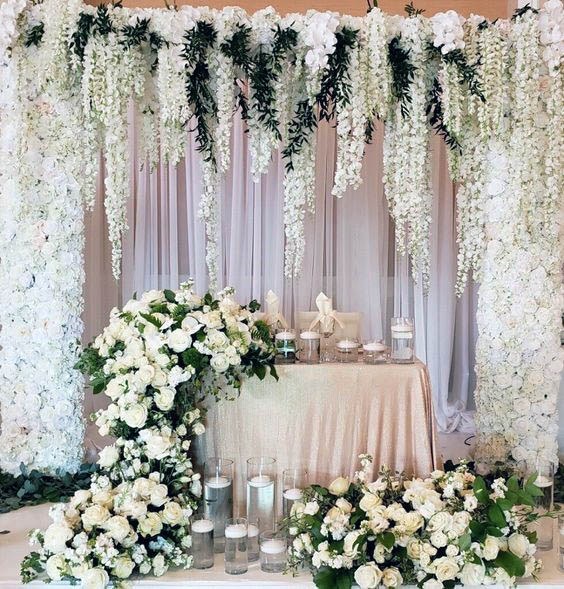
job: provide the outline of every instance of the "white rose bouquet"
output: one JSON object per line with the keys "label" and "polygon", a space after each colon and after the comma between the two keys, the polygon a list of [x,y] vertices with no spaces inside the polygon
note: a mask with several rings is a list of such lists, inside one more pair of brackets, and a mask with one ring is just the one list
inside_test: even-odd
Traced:
{"label": "white rose bouquet", "polygon": [[192,563],[187,551],[190,545],[189,518],[198,506],[201,494],[200,475],[194,472],[190,452],[192,437],[204,433],[203,410],[198,404],[206,395],[229,396],[229,387],[238,390],[245,375],[265,378],[268,369],[275,378],[274,353],[267,324],[254,320],[254,313],[259,307],[255,301],[244,308],[234,301],[232,289],[224,290],[215,300],[209,293],[202,297],[195,294],[189,282],[176,291],[150,291],[127,303],[122,310],[112,310],[109,325],[83,353],[78,367],[90,376],[94,393],[105,393],[111,400],[108,407],[93,415],[101,435],[113,435],[117,441],[100,451],[98,463],[101,471],[93,477],[90,490],[77,491],[69,504],[55,506],[51,511],[53,522],[45,531],[35,530],[30,540],[40,547],[23,560],[21,572],[23,581],[28,582],[44,573],[52,580],[80,581],[85,588],[103,588],[111,581],[117,587],[133,574],[163,575],[170,566],[189,567]]}
{"label": "white rose bouquet", "polygon": [[305,491],[303,501],[295,503],[286,524],[293,539],[289,557],[290,569],[296,569],[304,565],[312,569],[315,585],[321,589],[353,587],[353,583],[364,589],[415,584],[426,589],[452,588],[457,584],[473,585],[492,584],[511,585],[518,577],[529,576],[540,570],[540,562],[534,558],[536,537],[527,530],[527,524],[538,518],[533,509],[533,498],[541,493],[532,478],[520,483],[516,477],[487,480],[474,474],[464,462],[449,472],[435,471],[427,479],[406,479],[383,468],[375,482],[367,482],[367,468],[371,461],[370,456],[360,456],[364,468],[351,480],[341,477],[326,488],[315,485]]}

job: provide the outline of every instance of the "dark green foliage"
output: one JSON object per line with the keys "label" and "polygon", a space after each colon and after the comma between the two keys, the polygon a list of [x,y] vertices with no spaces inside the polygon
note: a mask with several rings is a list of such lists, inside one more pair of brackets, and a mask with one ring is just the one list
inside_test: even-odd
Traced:
{"label": "dark green foliage", "polygon": [[449,131],[444,123],[443,118],[444,115],[441,102],[442,88],[439,79],[435,76],[431,90],[427,106],[427,114],[430,126],[434,129],[435,133],[441,136],[450,149],[460,151],[461,147],[459,142]]}
{"label": "dark green foliage", "polygon": [[311,134],[317,126],[314,108],[307,98],[298,102],[294,116],[289,124],[287,144],[283,151],[283,156],[286,161],[286,171],[293,170],[293,157],[300,152],[303,145],[308,142]]}
{"label": "dark green foliage", "polygon": [[54,477],[35,470],[29,471],[22,466],[20,475],[16,476],[0,471],[0,513],[5,513],[25,506],[41,504],[47,502],[58,502],[67,500],[77,489],[85,489],[89,487],[92,474],[97,470],[97,465],[83,464],[76,474],[58,472]]}
{"label": "dark green foliage", "polygon": [[518,18],[524,16],[527,12],[531,12],[536,15],[539,11],[528,3],[526,5],[522,7],[515,10],[511,20],[514,21]]}
{"label": "dark green foliage", "polygon": [[216,161],[213,146],[214,142],[210,128],[209,120],[217,117],[217,106],[210,85],[210,74],[207,57],[208,51],[216,42],[217,34],[212,24],[202,21],[198,21],[193,29],[186,33],[182,55],[192,73],[186,80],[186,90],[188,99],[196,118],[196,132],[197,148],[206,162],[210,162],[215,166]]}
{"label": "dark green foliage", "polygon": [[414,0],[412,0],[407,4],[405,5],[404,9],[406,13],[409,17],[415,17],[423,14],[426,11],[423,9],[419,9],[414,6],[413,1]]}
{"label": "dark green foliage", "polygon": [[44,31],[44,22],[40,22],[26,31],[25,40],[25,46],[29,48],[29,47],[34,46],[38,47],[43,39]]}
{"label": "dark green foliage", "polygon": [[401,36],[397,36],[392,39],[388,46],[388,58],[392,72],[392,93],[396,101],[400,103],[401,114],[405,118],[408,114],[408,107],[411,102],[410,87],[417,69],[412,63],[410,57],[410,51],[401,46]]}
{"label": "dark green foliage", "polygon": [[72,34],[70,44],[70,49],[79,59],[82,63],[84,56],[84,52],[95,21],[94,15],[86,13],[80,13],[76,31]]}

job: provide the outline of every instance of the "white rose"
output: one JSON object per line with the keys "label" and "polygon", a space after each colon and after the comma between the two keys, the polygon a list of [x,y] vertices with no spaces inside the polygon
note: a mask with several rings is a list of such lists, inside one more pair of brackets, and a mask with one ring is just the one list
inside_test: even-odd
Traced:
{"label": "white rose", "polygon": [[64,556],[61,554],[56,554],[47,559],[45,566],[46,573],[51,580],[57,581],[61,580],[62,575],[66,566],[66,562]]}
{"label": "white rose", "polygon": [[529,546],[529,541],[525,536],[521,534],[516,533],[509,536],[508,541],[508,547],[511,552],[519,558],[523,558],[527,553]]}
{"label": "white rose", "polygon": [[89,569],[82,573],[81,578],[81,587],[84,589],[105,589],[109,582],[109,576],[107,572],[103,569],[99,568],[93,568]]}
{"label": "white rose", "polygon": [[347,493],[348,489],[349,489],[350,485],[349,479],[344,477],[339,477],[333,481],[330,485],[328,489],[330,493],[337,496],[341,496]]}
{"label": "white rose", "polygon": [[499,544],[496,538],[491,536],[487,536],[484,543],[482,550],[482,555],[484,559],[489,560],[494,560],[497,558],[499,551]]}
{"label": "white rose", "polygon": [[149,459],[160,460],[166,457],[172,444],[170,437],[153,434],[146,441],[146,454]]}
{"label": "white rose", "polygon": [[382,575],[382,584],[387,587],[399,587],[403,582],[402,576],[397,568],[393,567],[385,568]]}
{"label": "white rose", "polygon": [[352,512],[352,506],[348,501],[343,498],[339,498],[336,502],[336,505],[343,513],[348,514]]}
{"label": "white rose", "polygon": [[164,554],[159,554],[154,557],[152,562],[154,575],[156,576],[160,576],[164,575],[167,570],[165,563]]}
{"label": "white rose", "polygon": [[304,507],[303,508],[303,513],[307,515],[315,515],[319,510],[319,505],[316,501],[313,501],[306,503]]}
{"label": "white rose", "polygon": [[230,364],[228,359],[226,355],[221,353],[212,357],[210,361],[211,366],[215,371],[220,373],[224,372],[228,369]]}
{"label": "white rose", "polygon": [[191,335],[197,332],[201,328],[201,324],[197,320],[197,319],[192,316],[188,315],[183,319],[181,326],[183,330]]}
{"label": "white rose", "polygon": [[107,446],[100,451],[99,456],[97,463],[103,468],[108,468],[112,466],[116,463],[119,458],[119,450],[113,445],[109,445],[111,446]]}
{"label": "white rose", "polygon": [[176,393],[175,390],[169,387],[163,387],[158,390],[154,397],[155,403],[161,411],[169,411],[173,406]]}
{"label": "white rose", "polygon": [[408,556],[412,559],[417,560],[421,557],[421,544],[418,540],[414,539],[410,539],[406,547]]}
{"label": "white rose", "polygon": [[105,522],[109,517],[109,512],[107,508],[101,505],[96,505],[91,506],[86,509],[82,515],[82,521],[85,528],[88,531],[95,526],[99,526]]}
{"label": "white rose", "polygon": [[460,580],[463,585],[475,586],[479,586],[483,584],[484,580],[485,572],[485,566],[471,563],[466,563],[462,569],[460,576]]}
{"label": "white rose", "polygon": [[105,394],[113,400],[115,400],[123,394],[124,390],[123,381],[119,377],[111,380],[107,385],[104,391]]}
{"label": "white rose", "polygon": [[148,499],[151,495],[153,491],[157,484],[156,482],[150,479],[141,477],[135,480],[133,487],[133,491],[138,495],[144,499]]}
{"label": "white rose", "polygon": [[360,501],[359,506],[363,511],[368,512],[381,504],[383,500],[379,496],[372,493],[365,493]]}
{"label": "white rose", "polygon": [[431,534],[430,538],[431,544],[437,548],[445,547],[448,543],[448,537],[443,532],[439,531]]}
{"label": "white rose", "polygon": [[66,542],[70,540],[74,535],[72,529],[61,523],[53,523],[46,529],[44,536],[44,547],[47,551],[55,553],[63,552],[66,548]]}
{"label": "white rose", "polygon": [[355,530],[347,534],[344,539],[343,550],[344,554],[349,557],[354,558],[358,555],[359,550],[359,546],[355,544],[357,540],[363,533],[361,530]]}
{"label": "white rose", "polygon": [[95,493],[92,497],[92,502],[96,504],[104,507],[110,509],[113,503],[113,496],[108,490],[102,490]]}
{"label": "white rose", "polygon": [[427,526],[427,530],[430,532],[442,531],[449,528],[452,522],[452,516],[448,513],[444,511],[441,511],[434,514],[430,519]]}
{"label": "white rose", "polygon": [[129,406],[121,412],[121,418],[129,427],[136,428],[140,428],[144,426],[147,420],[148,414],[147,408],[141,404],[136,403]]}
{"label": "white rose", "polygon": [[205,434],[205,427],[202,422],[198,422],[193,425],[192,430],[194,434],[198,436],[203,434],[204,432]]}
{"label": "white rose", "polygon": [[128,520],[124,516],[116,515],[109,518],[104,524],[104,528],[107,532],[109,536],[117,542],[120,543],[128,536],[131,530]]}
{"label": "white rose", "polygon": [[168,338],[167,342],[169,347],[176,353],[180,353],[187,349],[191,345],[192,341],[191,337],[188,333],[181,329],[175,329],[168,334]]}
{"label": "white rose", "polygon": [[382,572],[378,566],[370,562],[369,564],[360,566],[355,572],[354,579],[361,589],[375,589],[379,585],[382,578]]}
{"label": "white rose", "polygon": [[155,368],[148,364],[144,364],[146,365],[141,366],[137,372],[136,375],[140,382],[146,385],[150,384],[155,375]]}
{"label": "white rose", "polygon": [[126,579],[130,577],[135,567],[135,563],[128,556],[122,556],[117,558],[114,565],[112,569],[113,574],[117,577],[122,579]]}
{"label": "white rose", "polygon": [[77,490],[74,495],[70,501],[70,505],[74,507],[78,507],[85,504],[90,500],[91,496],[91,492],[87,490]]}
{"label": "white rose", "polygon": [[154,513],[149,513],[139,519],[138,529],[139,533],[143,536],[156,536],[161,532],[162,528],[162,523],[160,518],[158,514]]}
{"label": "white rose", "polygon": [[434,561],[435,574],[439,581],[443,582],[447,580],[454,579],[459,570],[459,568],[455,560],[451,557],[440,557]]}
{"label": "white rose", "polygon": [[166,501],[168,497],[168,487],[163,484],[157,484],[152,490],[150,494],[150,500],[151,504],[157,507],[161,507]]}
{"label": "white rose", "polygon": [[424,522],[423,517],[419,514],[415,512],[408,512],[401,518],[399,522],[399,526],[403,533],[410,535],[414,534],[418,529],[422,527]]}
{"label": "white rose", "polygon": [[162,522],[172,525],[177,525],[182,521],[183,517],[183,512],[182,508],[177,502],[171,501],[165,505],[162,514]]}

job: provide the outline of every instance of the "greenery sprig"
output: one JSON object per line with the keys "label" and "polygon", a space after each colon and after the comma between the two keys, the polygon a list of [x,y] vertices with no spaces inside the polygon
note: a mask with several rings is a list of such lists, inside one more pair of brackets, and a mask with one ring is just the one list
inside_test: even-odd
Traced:
{"label": "greenery sprig", "polygon": [[393,38],[388,45],[388,59],[391,67],[392,75],[392,93],[396,101],[399,102],[402,116],[407,118],[409,107],[411,100],[410,86],[414,79],[417,69],[412,62],[410,56],[410,50],[401,46],[401,35]]}
{"label": "greenery sprig", "polygon": [[511,20],[514,21],[518,18],[524,16],[527,12],[531,12],[534,14],[538,14],[539,10],[531,6],[529,2],[526,5],[522,7],[515,10],[512,16]]}
{"label": "greenery sprig", "polygon": [[413,0],[411,0],[409,3],[404,6],[404,10],[409,17],[416,17],[425,13],[425,9],[420,9],[415,7],[413,3]]}
{"label": "greenery sprig", "polygon": [[27,48],[33,46],[37,47],[41,44],[44,34],[44,22],[40,22],[33,26],[28,29],[25,35],[25,39],[24,43]]}
{"label": "greenery sprig", "polygon": [[217,105],[210,85],[211,77],[208,58],[210,49],[214,47],[217,39],[217,32],[211,23],[204,21],[198,21],[192,30],[188,31],[184,37],[185,41],[182,52],[182,56],[186,63],[190,72],[186,77],[186,91],[189,103],[192,107],[196,120],[196,134],[197,150],[201,153],[205,161],[216,165],[216,159],[214,149],[214,141],[210,127],[210,123],[217,117]]}
{"label": "greenery sprig", "polygon": [[0,470],[0,514],[15,510],[25,506],[36,505],[48,502],[63,502],[73,495],[76,490],[89,488],[91,477],[97,469],[96,464],[83,464],[75,475],[63,472],[57,472],[55,476],[47,475],[36,470],[29,471],[22,467],[20,475],[14,476]]}

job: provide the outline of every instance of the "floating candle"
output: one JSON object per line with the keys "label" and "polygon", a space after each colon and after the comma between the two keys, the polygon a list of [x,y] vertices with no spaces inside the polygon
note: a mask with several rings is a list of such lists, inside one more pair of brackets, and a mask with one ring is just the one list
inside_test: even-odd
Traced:
{"label": "floating candle", "polygon": [[339,350],[350,351],[358,348],[359,347],[359,343],[355,341],[349,340],[340,340],[336,345]]}
{"label": "floating candle", "polygon": [[363,345],[363,350],[367,352],[382,352],[386,351],[386,347],[385,344],[378,342],[370,342]]}
{"label": "floating candle", "polygon": [[231,485],[231,481],[229,478],[221,476],[217,476],[215,477],[206,479],[205,484],[212,488],[223,488],[227,487]]}
{"label": "floating candle", "polygon": [[234,524],[226,526],[225,531],[225,538],[243,538],[247,536],[247,527],[243,524]]}
{"label": "floating candle", "polygon": [[306,340],[320,339],[320,335],[319,332],[311,331],[305,331],[300,334],[300,338]]}
{"label": "floating candle", "polygon": [[211,520],[203,519],[193,521],[192,526],[192,532],[199,533],[206,533],[210,532],[214,529],[214,525]]}
{"label": "floating candle", "polygon": [[283,492],[283,495],[285,499],[294,501],[299,500],[302,498],[302,489],[296,488],[291,488],[293,489],[288,489]]}
{"label": "floating candle", "polygon": [[272,540],[267,540],[261,543],[260,548],[261,551],[266,554],[280,554],[285,552],[287,547],[286,548],[286,543],[281,540],[271,539]]}
{"label": "floating candle", "polygon": [[391,328],[392,332],[409,332],[413,330],[413,326],[411,325],[392,325]]}
{"label": "floating candle", "polygon": [[276,333],[275,338],[277,340],[295,340],[295,334],[289,331],[285,331],[283,332]]}
{"label": "floating candle", "polygon": [[270,476],[266,475],[257,475],[248,480],[248,484],[253,487],[257,487],[258,488],[267,486],[271,484],[272,480]]}

